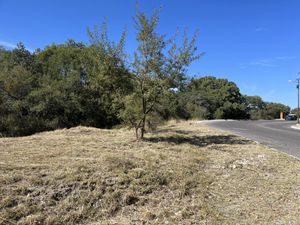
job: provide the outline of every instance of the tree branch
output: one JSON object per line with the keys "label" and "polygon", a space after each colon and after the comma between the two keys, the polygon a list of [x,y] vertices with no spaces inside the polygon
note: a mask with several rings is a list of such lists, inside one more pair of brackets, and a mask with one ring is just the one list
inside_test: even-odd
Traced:
{"label": "tree branch", "polygon": [[11,94],[3,88],[2,88],[0,84],[0,91],[4,92],[6,95],[15,100],[21,100],[15,96]]}

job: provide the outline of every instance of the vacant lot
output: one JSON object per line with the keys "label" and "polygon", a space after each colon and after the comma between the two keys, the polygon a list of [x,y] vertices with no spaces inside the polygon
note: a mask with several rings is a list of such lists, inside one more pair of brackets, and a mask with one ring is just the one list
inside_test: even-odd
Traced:
{"label": "vacant lot", "polygon": [[79,127],[38,134],[29,137],[0,139],[0,224],[88,224],[92,225],[119,224],[300,224],[300,161],[250,141],[191,122],[182,122],[165,125],[159,128],[157,132],[146,135],[146,141],[136,142],[132,131],[123,129],[119,130],[104,130],[92,128]]}

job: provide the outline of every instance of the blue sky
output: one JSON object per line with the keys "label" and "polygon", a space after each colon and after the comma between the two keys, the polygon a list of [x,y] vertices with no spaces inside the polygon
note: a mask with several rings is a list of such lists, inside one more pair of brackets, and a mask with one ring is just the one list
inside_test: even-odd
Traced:
{"label": "blue sky", "polygon": [[[158,31],[169,36],[173,35],[178,27],[182,31],[187,28],[191,34],[196,30],[200,31],[198,42],[199,51],[207,53],[200,60],[192,64],[188,72],[189,76],[199,76],[212,75],[217,77],[226,78],[237,83],[243,94],[262,96],[264,100],[284,103],[292,107],[296,107],[296,91],[295,84],[289,83],[288,80],[297,78],[300,70],[300,13],[300,1],[296,0],[177,0],[139,0],[139,10],[149,13],[155,8],[162,6],[161,19]],[[109,0],[105,1],[95,0],[25,0],[0,0],[0,45],[12,48],[17,42],[22,41],[28,49],[42,48],[51,43],[61,43],[70,38],[87,43],[88,39],[86,32],[87,28],[101,23],[106,17],[108,28],[110,38],[117,41],[122,31],[127,26],[128,33],[126,47],[130,53],[136,47],[132,18],[135,14],[136,0]]]}

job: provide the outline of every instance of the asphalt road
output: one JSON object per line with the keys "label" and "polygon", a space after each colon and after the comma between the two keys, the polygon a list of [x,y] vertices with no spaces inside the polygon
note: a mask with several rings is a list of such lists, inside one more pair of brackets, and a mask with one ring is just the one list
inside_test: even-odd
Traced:
{"label": "asphalt road", "polygon": [[300,159],[300,130],[297,130],[290,127],[296,123],[295,121],[275,121],[277,120],[269,121],[239,121],[235,120],[233,121],[227,120],[229,121],[206,121],[205,124],[212,127],[228,131],[234,134],[242,136],[268,146],[279,150],[296,157]]}

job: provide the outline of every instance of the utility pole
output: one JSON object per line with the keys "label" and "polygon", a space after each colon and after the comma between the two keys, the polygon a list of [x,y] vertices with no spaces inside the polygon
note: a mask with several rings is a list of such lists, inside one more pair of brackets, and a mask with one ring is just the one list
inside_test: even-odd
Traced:
{"label": "utility pole", "polygon": [[[294,81],[290,80],[288,81],[291,82],[298,84],[296,85],[297,93],[297,122],[298,126],[300,124],[300,120],[299,115],[300,117],[299,106],[299,95],[300,77],[295,80]],[[297,74],[300,75],[300,72]]]}
{"label": "utility pole", "polygon": [[297,84],[296,88],[297,86],[298,100],[297,115],[297,122],[299,126],[299,114],[300,116],[299,111],[299,90],[300,78],[298,78],[296,79],[297,83]]}

